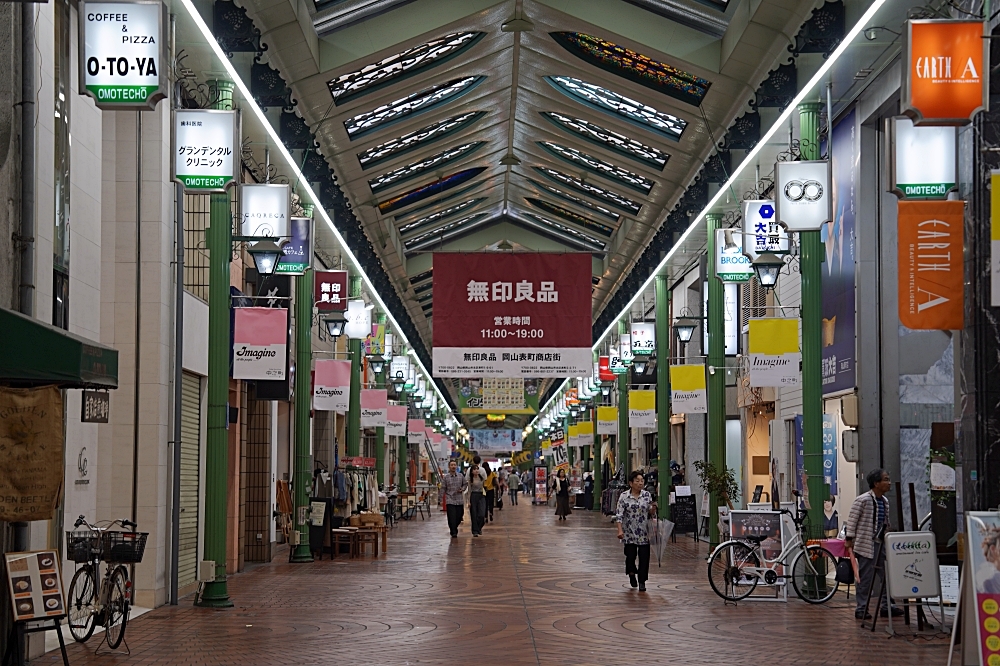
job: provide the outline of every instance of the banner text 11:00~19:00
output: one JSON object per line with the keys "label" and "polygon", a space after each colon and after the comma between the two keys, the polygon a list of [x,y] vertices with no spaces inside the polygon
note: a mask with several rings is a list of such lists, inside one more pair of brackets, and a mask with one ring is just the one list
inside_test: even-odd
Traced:
{"label": "banner text 11:00~19:00", "polygon": [[483,338],[502,339],[510,338],[531,339],[539,339],[544,337],[544,331],[541,329],[518,329],[514,330],[498,329],[481,329],[481,334]]}

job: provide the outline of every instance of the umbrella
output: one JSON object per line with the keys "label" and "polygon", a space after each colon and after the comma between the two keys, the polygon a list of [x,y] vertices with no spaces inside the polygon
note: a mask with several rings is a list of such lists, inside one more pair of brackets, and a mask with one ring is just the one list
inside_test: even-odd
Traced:
{"label": "umbrella", "polygon": [[671,535],[674,528],[674,523],[665,519],[649,518],[647,521],[647,530],[650,540],[651,551],[656,555],[658,566],[662,566],[662,556],[667,542]]}

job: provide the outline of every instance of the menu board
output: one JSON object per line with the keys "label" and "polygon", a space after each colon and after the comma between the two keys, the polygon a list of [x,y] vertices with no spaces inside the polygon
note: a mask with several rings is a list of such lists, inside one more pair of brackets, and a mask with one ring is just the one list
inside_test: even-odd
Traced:
{"label": "menu board", "polygon": [[5,553],[7,578],[12,602],[15,622],[64,616],[65,611],[57,551],[47,550],[45,551]]}
{"label": "menu board", "polygon": [[675,532],[681,533],[698,532],[698,526],[696,512],[695,497],[692,495],[679,495],[675,497],[675,501],[671,508],[671,518],[675,525]]}

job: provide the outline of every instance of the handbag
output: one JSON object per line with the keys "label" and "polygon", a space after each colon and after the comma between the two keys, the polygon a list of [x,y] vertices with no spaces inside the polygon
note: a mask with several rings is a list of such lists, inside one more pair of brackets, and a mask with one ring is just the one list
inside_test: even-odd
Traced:
{"label": "handbag", "polygon": [[838,583],[849,585],[855,584],[855,580],[854,569],[850,559],[846,557],[841,557],[837,560],[835,579]]}

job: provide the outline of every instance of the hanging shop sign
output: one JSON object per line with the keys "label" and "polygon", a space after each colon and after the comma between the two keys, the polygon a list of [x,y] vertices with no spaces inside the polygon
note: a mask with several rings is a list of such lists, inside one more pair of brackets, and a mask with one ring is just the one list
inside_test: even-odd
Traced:
{"label": "hanging shop sign", "polygon": [[387,408],[387,420],[385,434],[389,436],[405,437],[407,433],[407,407],[403,405],[398,406],[390,404]]}
{"label": "hanging shop sign", "polygon": [[655,324],[647,322],[637,322],[631,324],[631,347],[633,355],[651,355],[655,350]]}
{"label": "hanging shop sign", "polygon": [[611,368],[611,356],[600,356],[598,363],[598,379],[603,382],[606,381],[615,381],[615,374]]}
{"label": "hanging shop sign", "polygon": [[425,421],[422,419],[408,419],[407,430],[408,443],[418,445],[422,444],[425,436]]}
{"label": "hanging shop sign", "polygon": [[586,446],[594,444],[594,422],[589,420],[587,421],[583,421],[578,424],[578,435],[581,442],[581,446]]}
{"label": "hanging shop sign", "polygon": [[86,423],[109,423],[110,403],[110,395],[108,391],[85,390],[82,392],[81,411],[81,422]]}
{"label": "hanging shop sign", "polygon": [[573,447],[580,447],[578,425],[574,424],[570,424],[567,429],[567,440],[568,446]]}
{"label": "hanging shop sign", "polygon": [[459,389],[459,409],[462,414],[483,414],[501,412],[507,414],[522,414],[529,415],[538,413],[538,380],[532,379],[487,377],[480,379],[461,379]]}
{"label": "hanging shop sign", "polygon": [[569,469],[568,451],[564,442],[554,443],[551,450],[553,459],[553,464],[556,469],[561,469],[565,470]]}
{"label": "hanging shop sign", "polygon": [[749,381],[751,387],[778,387],[799,385],[801,357],[799,341],[799,320],[792,318],[751,318],[748,323],[749,327],[748,340]]}
{"label": "hanging shop sign", "polygon": [[282,254],[275,268],[275,274],[292,275],[304,275],[312,265],[314,241],[314,219],[305,217],[294,217],[290,219],[289,230],[289,240],[282,245]]}
{"label": "hanging shop sign", "polygon": [[5,568],[8,585],[8,591],[13,607],[12,619],[16,622],[63,617],[66,613],[64,604],[59,552],[54,550],[28,552],[14,552],[5,554]]}
{"label": "hanging shop sign", "polygon": [[541,448],[543,456],[547,456],[551,455],[551,449],[552,443],[551,439],[547,438],[542,440],[541,444]]}
{"label": "hanging shop sign", "polygon": [[371,327],[371,333],[365,339],[363,345],[365,355],[383,355],[385,351],[386,324],[382,323],[374,323]]}
{"label": "hanging shop sign", "polygon": [[775,167],[775,199],[778,222],[784,225],[790,232],[813,231],[821,230],[822,225],[832,219],[832,196],[830,184],[830,165],[828,161],[799,161],[795,162],[776,162]]}
{"label": "hanging shop sign", "polygon": [[64,403],[61,391],[53,386],[25,389],[0,388],[0,521],[25,521],[48,520],[54,517],[64,478]]}
{"label": "hanging shop sign", "polygon": [[902,76],[901,111],[919,125],[967,125],[976,113],[988,106],[988,56],[989,40],[984,38],[984,23],[980,21],[930,19],[932,20],[910,20],[906,24],[904,70]]}
{"label": "hanging shop sign", "polygon": [[612,374],[614,380],[619,375],[624,374],[627,370],[623,363],[620,351],[621,349],[620,343],[613,343],[610,345],[609,368]]}
{"label": "hanging shop sign", "polygon": [[707,413],[707,390],[705,373],[706,369],[704,364],[670,365],[671,409],[673,414],[688,413]]}
{"label": "hanging shop sign", "polygon": [[613,406],[597,406],[597,432],[601,435],[613,435],[617,434],[618,424],[618,418],[617,407]]}
{"label": "hanging shop sign", "polygon": [[79,76],[81,93],[91,97],[98,108],[110,110],[125,109],[152,110],[159,100],[167,97],[169,88],[166,55],[165,27],[167,23],[167,7],[158,0],[146,1],[134,0],[129,2],[81,2],[79,6]]}
{"label": "hanging shop sign", "polygon": [[964,230],[964,201],[926,202],[899,201],[898,206],[898,295],[900,323],[908,328],[918,330],[957,330],[964,328],[964,277],[963,254]]}
{"label": "hanging shop sign", "polygon": [[233,379],[258,380],[285,380],[288,333],[288,310],[283,308],[253,307],[234,307],[233,336]]}
{"label": "hanging shop sign", "polygon": [[289,236],[289,221],[291,217],[291,205],[290,186],[286,184],[240,184],[241,236],[250,237],[283,239]]}
{"label": "hanging shop sign", "polygon": [[174,110],[173,155],[173,177],[183,185],[186,191],[202,193],[207,192],[222,192],[237,181],[240,161],[237,157],[239,153],[240,119],[238,111],[228,110],[198,110]]}
{"label": "hanging shop sign", "polygon": [[774,200],[748,200],[743,202],[743,233],[742,250],[744,255],[752,262],[763,253],[786,254],[790,251],[790,239],[788,231],[777,222]]}
{"label": "hanging shop sign", "polygon": [[323,359],[315,361],[315,367],[313,397],[313,409],[323,411],[333,411],[345,414],[349,410],[351,376],[351,362],[346,360]]}
{"label": "hanging shop sign", "polygon": [[382,354],[386,362],[391,362],[393,355],[393,347],[394,341],[392,333],[386,331],[384,334],[384,341]]}
{"label": "hanging shop sign", "polygon": [[918,598],[937,597],[940,593],[940,584],[936,546],[936,539],[933,533],[928,531],[916,531],[912,532],[895,532],[887,533],[884,539],[886,558],[886,577],[889,595],[896,598]]}
{"label": "hanging shop sign", "polygon": [[344,328],[344,333],[348,338],[364,340],[370,334],[371,328],[371,310],[368,308],[363,300],[358,299],[349,301],[347,310],[345,314],[346,322]]}
{"label": "hanging shop sign", "polygon": [[890,165],[889,173],[890,181],[889,191],[904,199],[945,199],[949,193],[957,188],[957,129],[953,126],[916,126],[910,118],[904,116],[890,118],[889,147]]}
{"label": "hanging shop sign", "polygon": [[470,429],[470,448],[480,454],[497,455],[508,455],[522,450],[522,431],[518,429],[489,429]]}
{"label": "hanging shop sign", "polygon": [[656,409],[655,391],[651,390],[633,390],[628,393],[629,423],[629,427],[646,428],[652,428],[656,426]]}
{"label": "hanging shop sign", "polygon": [[582,253],[436,253],[434,264],[433,288],[435,296],[433,343],[434,375],[440,377],[564,377],[586,375],[592,363],[591,338],[591,255]]}
{"label": "hanging shop sign", "polygon": [[571,407],[579,405],[580,402],[578,389],[574,387],[575,388],[567,388],[564,394],[565,402],[566,406]]}
{"label": "hanging shop sign", "polygon": [[618,371],[620,373],[627,373],[629,364],[634,360],[634,355],[631,342],[631,336],[628,334],[623,334],[619,336],[619,354],[618,354],[621,364]]}
{"label": "hanging shop sign", "polygon": [[405,356],[398,356],[393,358],[390,364],[390,373],[386,380],[391,383],[397,379],[403,379],[405,383],[409,368],[409,359]]}
{"label": "hanging shop sign", "polygon": [[991,174],[991,217],[990,221],[991,237],[991,252],[990,269],[991,291],[991,306],[996,307],[1000,306],[1000,170],[993,170]]}
{"label": "hanging shop sign", "polygon": [[362,389],[360,397],[360,406],[361,410],[360,419],[360,425],[363,427],[386,427],[388,420],[388,398],[386,389]]}
{"label": "hanging shop sign", "polygon": [[314,271],[315,286],[314,299],[316,308],[321,312],[338,311],[345,311],[347,307],[347,292],[348,272],[340,270],[332,271]]}
{"label": "hanging shop sign", "polygon": [[718,278],[724,282],[732,282],[739,283],[748,282],[754,274],[749,258],[743,252],[743,234],[740,228],[716,229],[716,273]]}

